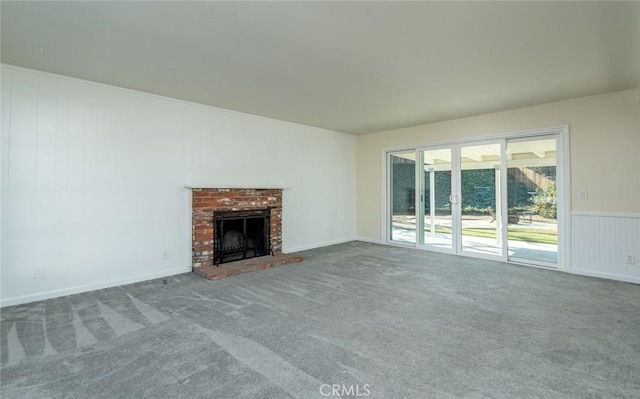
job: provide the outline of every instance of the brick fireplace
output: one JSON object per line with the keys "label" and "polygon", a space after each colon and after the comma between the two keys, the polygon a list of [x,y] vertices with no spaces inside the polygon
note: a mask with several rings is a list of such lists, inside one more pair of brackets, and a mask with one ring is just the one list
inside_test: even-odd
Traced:
{"label": "brick fireplace", "polygon": [[[282,189],[223,188],[192,188],[192,265],[195,273],[208,279],[213,280],[238,274],[302,261],[302,256],[282,254]],[[213,216],[222,212],[249,211],[269,210],[269,230],[270,254],[216,265],[216,256],[214,247],[216,223]]]}
{"label": "brick fireplace", "polygon": [[209,266],[214,265],[214,212],[227,211],[246,211],[270,209],[270,235],[271,249],[274,255],[280,255],[282,251],[282,189],[246,189],[224,188],[194,188],[192,203],[192,263],[194,267]]}

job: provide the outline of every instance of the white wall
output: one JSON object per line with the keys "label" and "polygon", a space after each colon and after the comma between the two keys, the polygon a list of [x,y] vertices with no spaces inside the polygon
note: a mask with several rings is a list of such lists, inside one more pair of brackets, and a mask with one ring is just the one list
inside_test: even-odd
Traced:
{"label": "white wall", "polygon": [[[384,148],[482,137],[503,133],[537,129],[568,124],[570,129],[570,170],[572,225],[571,246],[573,260],[569,269],[584,274],[640,282],[639,240],[640,226],[637,222],[640,215],[640,90],[635,89],[482,115],[466,118],[357,136],[357,230],[359,238],[369,241],[382,241],[382,194],[384,187],[384,175],[382,171],[382,152]],[[619,241],[612,250],[611,229],[598,228],[603,225],[617,226],[633,238],[626,240],[623,247]],[[627,253],[636,253],[636,265],[627,265],[625,259]],[[578,200],[578,190],[588,189],[588,200]],[[582,256],[583,252],[591,255],[597,253],[603,256]],[[604,224],[603,218],[612,220]],[[589,232],[583,235],[583,229]]]}
{"label": "white wall", "polygon": [[[1,301],[4,306],[189,271],[191,267],[191,192],[183,186],[285,187],[283,210],[283,250],[287,252],[349,240],[355,236],[355,138],[350,135],[161,97],[119,88],[3,65],[2,72],[2,236]],[[34,279],[34,268],[44,268],[44,278]]]}

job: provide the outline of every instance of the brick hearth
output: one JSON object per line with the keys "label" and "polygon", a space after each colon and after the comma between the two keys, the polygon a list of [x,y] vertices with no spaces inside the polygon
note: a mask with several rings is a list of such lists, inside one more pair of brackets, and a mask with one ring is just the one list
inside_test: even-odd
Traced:
{"label": "brick hearth", "polygon": [[265,256],[253,258],[222,264],[218,267],[214,266],[204,266],[193,268],[194,273],[211,280],[218,279],[235,275],[292,263],[300,262],[304,259],[300,256],[292,256],[284,254],[273,256]]}
{"label": "brick hearth", "polygon": [[[221,188],[193,188],[192,213],[192,264],[195,272],[208,278],[219,278],[248,271],[256,270],[288,263],[301,261],[302,257],[291,257],[282,254],[282,189],[243,189]],[[214,232],[213,215],[214,211],[236,211],[265,209],[271,207],[270,220],[270,228],[271,246],[274,256],[269,255],[225,264],[215,267],[213,263],[214,256],[213,249]]]}

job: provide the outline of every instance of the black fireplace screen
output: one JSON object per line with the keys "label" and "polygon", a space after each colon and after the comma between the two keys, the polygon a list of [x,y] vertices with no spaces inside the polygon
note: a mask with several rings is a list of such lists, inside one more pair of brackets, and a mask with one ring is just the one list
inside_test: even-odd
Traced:
{"label": "black fireplace screen", "polygon": [[244,211],[222,211],[214,212],[214,241],[213,245],[214,255],[214,264],[217,265],[228,262],[273,254],[271,250],[270,233],[270,208],[265,209]]}

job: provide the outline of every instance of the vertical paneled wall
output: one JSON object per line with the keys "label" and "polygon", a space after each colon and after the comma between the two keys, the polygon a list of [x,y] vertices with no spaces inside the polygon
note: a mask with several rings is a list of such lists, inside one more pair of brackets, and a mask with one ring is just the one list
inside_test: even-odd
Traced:
{"label": "vertical paneled wall", "polygon": [[283,251],[288,251],[348,240],[354,236],[355,139],[350,135],[193,104],[108,86],[2,65],[2,249],[1,294],[2,306],[189,271],[191,266],[191,192],[183,186],[285,187],[283,217]]}
{"label": "vertical paneled wall", "polygon": [[[632,282],[640,283],[640,215],[626,214],[614,214],[581,212],[572,214],[572,263],[571,272],[581,274]],[[635,259],[628,259],[629,255]]]}
{"label": "vertical paneled wall", "polygon": [[181,112],[168,112],[166,101],[149,96],[17,69],[3,68],[3,99],[6,109],[3,131],[7,146],[3,154],[3,233],[2,300],[19,300],[42,296],[54,296],[58,293],[101,287],[145,277],[150,278],[188,270],[187,253],[180,238],[187,228],[182,213],[189,195],[181,189],[183,158],[180,127]]}

